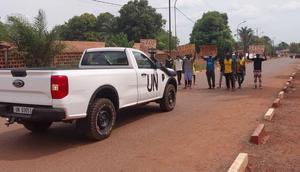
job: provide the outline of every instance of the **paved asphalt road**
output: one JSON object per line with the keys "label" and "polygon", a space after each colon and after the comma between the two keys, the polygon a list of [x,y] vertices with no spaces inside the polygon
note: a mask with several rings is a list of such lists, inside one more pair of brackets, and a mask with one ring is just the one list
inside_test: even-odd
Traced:
{"label": "paved asphalt road", "polygon": [[247,66],[248,70],[244,88],[235,92],[228,91],[224,89],[208,90],[204,73],[198,73],[196,87],[191,90],[185,90],[179,89],[177,105],[174,111],[167,113],[161,113],[157,105],[153,104],[135,109],[129,109],[122,112],[118,115],[116,126],[112,134],[108,139],[98,142],[89,142],[75,133],[74,125],[66,124],[55,124],[47,133],[40,135],[30,133],[18,125],[13,125],[8,128],[4,126],[4,120],[0,121],[3,125],[0,125],[0,163],[1,171],[106,171],[171,171],[226,171],[244,144],[248,144],[249,137],[263,115],[272,102],[298,61],[285,58],[265,61],[263,72],[264,89],[253,90],[252,63]]}

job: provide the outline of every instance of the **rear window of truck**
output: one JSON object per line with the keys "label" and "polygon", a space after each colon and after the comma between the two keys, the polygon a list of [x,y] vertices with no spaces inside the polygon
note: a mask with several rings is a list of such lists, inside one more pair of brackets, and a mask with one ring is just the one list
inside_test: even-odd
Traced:
{"label": "rear window of truck", "polygon": [[111,51],[101,51],[97,52],[86,52],[83,57],[81,64],[81,65],[88,66],[127,66],[129,63],[125,52]]}

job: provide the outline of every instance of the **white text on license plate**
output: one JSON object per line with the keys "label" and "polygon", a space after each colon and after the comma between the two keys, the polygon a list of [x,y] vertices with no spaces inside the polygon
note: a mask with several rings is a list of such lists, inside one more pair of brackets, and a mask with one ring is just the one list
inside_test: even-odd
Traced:
{"label": "white text on license plate", "polygon": [[34,108],[29,107],[25,107],[15,106],[13,107],[13,111],[14,113],[23,114],[27,114],[31,115]]}

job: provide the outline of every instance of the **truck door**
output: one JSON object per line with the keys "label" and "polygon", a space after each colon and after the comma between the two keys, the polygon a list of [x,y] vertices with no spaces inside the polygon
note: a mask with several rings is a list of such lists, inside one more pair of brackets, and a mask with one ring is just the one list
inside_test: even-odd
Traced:
{"label": "truck door", "polygon": [[141,53],[133,50],[133,54],[137,63],[138,69],[137,68],[138,87],[138,91],[139,95],[138,102],[140,103],[149,101],[154,100],[159,98],[159,95],[161,87],[159,84],[161,84],[159,77],[160,79],[160,77],[154,64],[148,57]]}

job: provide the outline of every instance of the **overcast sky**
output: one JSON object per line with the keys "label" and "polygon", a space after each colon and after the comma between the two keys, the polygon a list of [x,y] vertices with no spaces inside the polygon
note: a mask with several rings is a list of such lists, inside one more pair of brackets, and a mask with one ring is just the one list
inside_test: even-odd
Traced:
{"label": "overcast sky", "polygon": [[[229,18],[229,24],[234,35],[237,29],[237,25],[243,21],[248,21],[240,26],[247,26],[253,28],[260,35],[266,35],[275,40],[276,43],[283,41],[290,43],[291,42],[300,42],[300,21],[300,0],[177,0],[177,7],[191,19],[192,21],[188,20],[188,19],[178,12],[177,13],[177,34],[180,40],[180,44],[184,44],[189,42],[189,36],[192,30],[194,23],[192,22],[200,18],[204,12],[216,10],[227,13]],[[59,24],[63,24],[67,20],[75,15],[79,15],[86,12],[97,15],[104,12],[109,12],[115,15],[119,15],[118,10],[119,12],[120,7],[93,2],[93,0],[10,0],[6,1],[2,0],[1,5],[0,16],[2,21],[6,21],[7,15],[22,14],[31,20],[37,14],[38,9],[42,9],[46,12],[49,28]],[[149,0],[150,5],[159,8],[168,6],[168,0]],[[164,19],[168,20],[168,9],[158,9],[157,11],[162,14]],[[128,2],[128,0],[102,0],[110,2],[124,4]],[[174,20],[174,16],[172,13],[172,22]],[[172,0],[172,7],[173,5],[175,0]]]}

